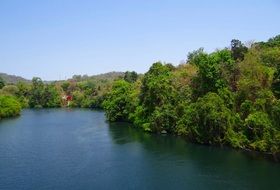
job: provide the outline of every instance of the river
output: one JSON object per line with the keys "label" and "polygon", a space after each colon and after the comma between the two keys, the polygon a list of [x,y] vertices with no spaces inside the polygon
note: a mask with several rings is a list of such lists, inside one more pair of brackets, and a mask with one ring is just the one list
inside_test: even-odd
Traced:
{"label": "river", "polygon": [[216,189],[280,189],[280,164],[246,154],[246,153],[228,148],[213,147],[191,144],[178,137],[150,134],[144,132],[126,123],[107,123],[104,112],[84,109],[49,109],[35,110],[25,109],[20,117],[0,121],[0,190],[64,190],[131,189]]}

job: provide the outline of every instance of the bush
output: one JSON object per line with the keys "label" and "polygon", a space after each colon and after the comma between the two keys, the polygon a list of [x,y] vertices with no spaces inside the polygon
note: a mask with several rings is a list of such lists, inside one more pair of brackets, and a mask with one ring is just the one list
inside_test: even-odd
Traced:
{"label": "bush", "polygon": [[[197,102],[191,104],[187,109],[185,114],[179,122],[180,129],[182,132],[182,125],[185,125],[188,137],[195,141],[205,144],[223,144],[230,143],[230,139],[229,135],[233,134],[233,129],[235,126],[237,118],[234,113],[226,107],[225,103],[222,98],[215,93],[208,93],[203,98],[199,98]],[[231,129],[231,133],[227,132]]]}
{"label": "bush", "polygon": [[247,130],[246,132],[246,136],[247,136],[250,142],[250,147],[253,149],[261,151],[265,151],[269,150],[269,146],[270,142],[273,138],[273,130],[271,121],[268,116],[269,115],[264,112],[259,111],[249,115],[245,120],[245,126]]}
{"label": "bush", "polygon": [[21,108],[20,103],[14,97],[10,96],[0,96],[0,119],[3,118],[9,117],[16,116],[20,114]]}
{"label": "bush", "polygon": [[163,130],[167,131],[167,132],[171,133],[173,132],[176,125],[177,117],[173,106],[169,104],[167,104],[160,107],[157,107],[151,116],[150,121],[151,126],[150,126],[152,131],[160,132]]}

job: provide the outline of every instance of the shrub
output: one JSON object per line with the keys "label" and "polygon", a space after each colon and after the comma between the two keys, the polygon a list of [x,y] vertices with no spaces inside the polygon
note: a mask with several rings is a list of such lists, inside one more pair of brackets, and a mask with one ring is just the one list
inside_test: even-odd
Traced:
{"label": "shrub", "polygon": [[3,118],[15,116],[20,114],[21,108],[20,103],[14,97],[10,96],[0,96],[0,119]]}

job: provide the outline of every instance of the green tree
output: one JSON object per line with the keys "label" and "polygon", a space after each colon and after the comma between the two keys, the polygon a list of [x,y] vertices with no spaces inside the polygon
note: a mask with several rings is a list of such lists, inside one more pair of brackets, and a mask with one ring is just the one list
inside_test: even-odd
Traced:
{"label": "green tree", "polygon": [[226,73],[230,73],[233,66],[234,61],[231,57],[230,51],[225,49],[223,50],[217,51],[208,55],[208,54],[204,52],[200,49],[193,52],[188,55],[188,63],[196,65],[198,69],[197,75],[193,78],[192,82],[192,87],[194,94],[196,98],[204,95],[210,92],[217,92],[219,88],[224,88],[228,86],[230,81],[231,81],[231,77],[225,78]]}
{"label": "green tree", "polygon": [[254,102],[257,97],[259,91],[263,89],[269,89],[271,86],[273,79],[274,72],[275,70],[273,68],[266,66],[262,64],[258,55],[256,52],[249,52],[245,57],[243,61],[239,64],[240,70],[240,75],[239,79],[237,83],[238,93],[238,102],[242,102],[246,99],[248,99]]}
{"label": "green tree", "polygon": [[269,39],[267,43],[271,46],[273,47],[276,46],[280,47],[280,35],[278,35],[274,37]]}
{"label": "green tree", "polygon": [[203,97],[198,99],[197,102],[193,103],[186,107],[185,114],[179,121],[179,125],[182,129],[182,126],[186,127],[185,134],[188,138],[200,143],[207,144],[230,144],[230,139],[232,138],[230,135],[234,134],[234,129],[238,124],[238,117],[229,109],[227,107],[224,101],[220,96],[215,93],[209,93]]}
{"label": "green tree", "polygon": [[44,86],[43,82],[40,78],[36,77],[35,76],[32,80],[32,85],[31,89],[30,96],[29,104],[31,108],[35,108],[33,107],[39,108],[43,106],[44,104],[43,93],[44,95]]}
{"label": "green tree", "polygon": [[0,79],[0,89],[1,89],[5,86],[5,82],[3,78],[1,76]]}
{"label": "green tree", "polygon": [[61,98],[60,94],[58,90],[55,86],[50,84],[51,85],[46,85],[43,92],[42,97],[42,107],[49,108],[60,107],[61,105]]}
{"label": "green tree", "polygon": [[263,64],[264,62],[264,65],[274,68],[275,72],[274,73],[272,85],[272,89],[275,95],[279,98],[280,98],[280,45],[279,47],[265,48],[261,49],[260,52],[260,57]]}
{"label": "green tree", "polygon": [[159,107],[156,107],[150,118],[150,122],[149,126],[152,131],[155,131],[160,132],[165,131],[171,133],[172,133],[175,131],[176,123],[178,118],[176,112],[173,105],[169,104],[165,104]]}
{"label": "green tree", "polygon": [[73,99],[71,102],[70,106],[73,107],[82,107],[83,102],[85,97],[83,93],[84,92],[82,92],[78,90],[77,90],[72,93]]}
{"label": "green tree", "polygon": [[131,103],[132,103],[129,98],[130,97],[131,89],[131,85],[130,83],[125,81],[126,80],[118,80],[113,84],[112,91],[108,93],[103,103],[103,107],[106,112],[106,115],[109,121],[128,121],[129,119],[129,108]]}
{"label": "green tree", "polygon": [[[159,132],[163,130],[167,131],[172,132],[175,125],[174,121],[176,117],[175,113],[176,95],[176,91],[173,85],[172,76],[173,76],[172,69],[169,65],[164,65],[159,62],[153,64],[149,70],[144,76],[141,87],[139,99],[139,107],[137,110],[137,115],[136,119],[137,123],[143,126],[145,130],[150,131],[154,131]],[[172,123],[172,126],[168,125]]]}
{"label": "green tree", "polygon": [[264,112],[259,111],[249,115],[245,120],[245,125],[247,129],[247,131],[246,135],[248,138],[250,142],[250,148],[261,151],[265,152],[266,151],[270,151],[271,146],[269,145],[273,144],[273,138],[275,131],[272,126],[271,120],[270,120],[268,115]]}
{"label": "green tree", "polygon": [[152,114],[156,107],[160,107],[166,103],[171,102],[174,100],[174,93],[173,95],[174,90],[173,88],[171,78],[172,80],[172,73],[169,67],[166,66],[159,62],[153,64],[149,70],[144,76],[142,83],[140,95],[140,103],[146,111],[145,116],[146,117],[147,117]]}
{"label": "green tree", "polygon": [[276,100],[273,106],[272,105],[271,114],[273,125],[278,129],[276,130],[280,131],[280,101],[278,98],[277,102]]}
{"label": "green tree", "polygon": [[64,92],[69,93],[69,89],[68,89],[70,85],[70,82],[68,81],[66,81],[62,83],[61,86]]}
{"label": "green tree", "polygon": [[231,51],[233,59],[236,60],[242,61],[244,58],[244,56],[248,50],[249,49],[245,46],[244,45],[242,42],[236,39],[233,39],[231,42]]}
{"label": "green tree", "polygon": [[29,106],[29,102],[31,87],[31,85],[23,82],[18,82],[16,85],[18,89],[18,91],[16,95],[16,96],[21,104],[22,108],[30,107]]}
{"label": "green tree", "polygon": [[132,83],[136,81],[138,77],[138,75],[135,71],[129,72],[131,71],[126,71],[124,76],[124,80],[128,82]]}

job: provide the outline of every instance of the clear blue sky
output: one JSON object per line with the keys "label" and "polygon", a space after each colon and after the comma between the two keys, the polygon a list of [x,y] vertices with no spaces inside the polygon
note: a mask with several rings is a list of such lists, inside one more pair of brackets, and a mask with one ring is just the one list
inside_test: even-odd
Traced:
{"label": "clear blue sky", "polygon": [[138,72],[146,72],[152,63],[159,60],[173,63],[177,65],[181,60],[185,60],[188,52],[203,46],[209,52],[229,45],[231,39],[235,38],[245,41],[251,40],[262,41],[280,33],[280,1],[276,0],[239,0],[220,1],[155,0],[47,0],[43,1],[33,0],[1,0],[0,5],[0,72],[19,75],[30,79],[34,76],[38,76],[45,80],[62,79],[77,74],[86,74],[90,75],[112,71],[119,71],[134,70]]}

